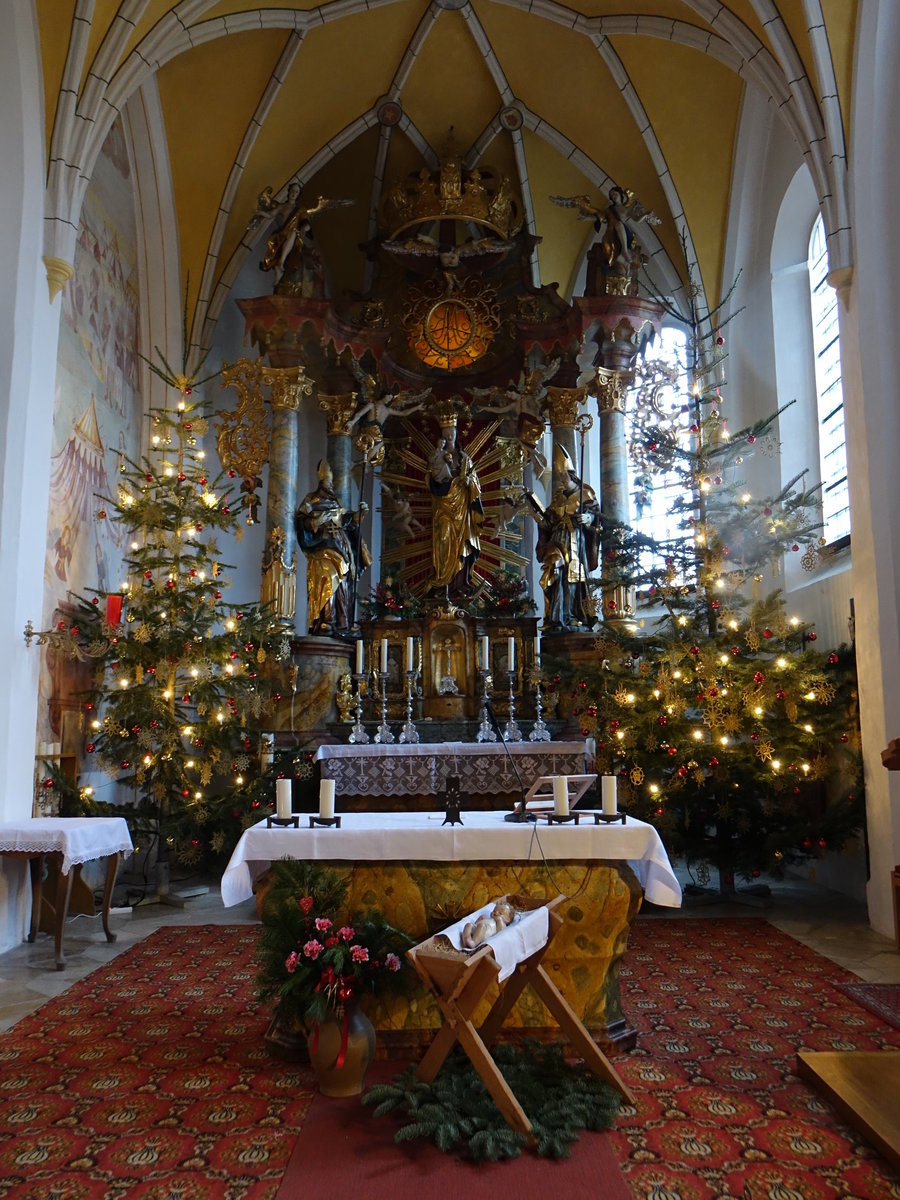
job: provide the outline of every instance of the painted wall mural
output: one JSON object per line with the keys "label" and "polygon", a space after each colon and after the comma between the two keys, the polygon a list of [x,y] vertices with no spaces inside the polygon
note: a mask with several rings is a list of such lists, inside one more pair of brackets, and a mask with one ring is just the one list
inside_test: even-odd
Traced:
{"label": "painted wall mural", "polygon": [[[96,519],[104,498],[113,495],[123,457],[140,458],[142,401],[139,394],[137,246],[134,186],[122,123],[117,121],[107,138],[83,203],[72,278],[63,290],[53,423],[53,454],[50,485],[43,620],[47,628],[58,605],[73,595],[117,590],[122,577],[123,547],[119,532],[109,519]],[[43,654],[37,738],[39,752],[49,752],[48,745],[61,742],[61,718],[72,705],[71,691],[78,685],[73,673],[47,653]]]}

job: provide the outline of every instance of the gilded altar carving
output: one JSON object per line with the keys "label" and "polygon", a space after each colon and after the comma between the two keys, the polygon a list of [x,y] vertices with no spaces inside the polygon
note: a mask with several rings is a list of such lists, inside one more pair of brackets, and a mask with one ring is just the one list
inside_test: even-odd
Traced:
{"label": "gilded altar carving", "polygon": [[611,412],[625,413],[628,393],[630,387],[633,380],[633,373],[629,371],[609,370],[599,365],[596,369],[596,380],[595,384],[598,409],[598,413]]}
{"label": "gilded altar carving", "polygon": [[356,409],[357,397],[355,392],[333,394],[318,392],[318,408],[326,414],[326,429],[328,435],[343,435],[348,436],[352,433],[353,419]]}
{"label": "gilded altar carving", "polygon": [[562,388],[548,385],[546,389],[546,396],[545,405],[550,417],[551,427],[574,428],[578,417],[578,407],[586,401],[586,387],[570,388]]}

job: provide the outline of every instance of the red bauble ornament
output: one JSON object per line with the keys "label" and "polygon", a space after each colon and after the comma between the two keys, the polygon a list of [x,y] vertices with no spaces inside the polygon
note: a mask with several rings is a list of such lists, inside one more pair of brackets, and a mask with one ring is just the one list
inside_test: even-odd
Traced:
{"label": "red bauble ornament", "polygon": [[188,797],[190,793],[190,792],[188,788],[183,788],[185,789],[182,789],[181,793],[183,797]]}
{"label": "red bauble ornament", "polygon": [[272,697],[274,702],[276,703],[280,702],[281,698],[282,698],[280,693],[274,693],[273,697]]}
{"label": "red bauble ornament", "polygon": [[708,695],[714,699],[719,693],[718,689],[713,686],[708,689]]}
{"label": "red bauble ornament", "polygon": [[809,838],[803,839],[802,845],[803,849],[807,850],[811,849],[812,844]]}
{"label": "red bauble ornament", "polygon": [[669,756],[673,756],[674,757],[677,753],[677,747],[673,746],[669,746],[667,751]]}
{"label": "red bauble ornament", "polygon": [[693,656],[699,656],[700,652],[699,646],[695,644],[689,648],[689,653]]}
{"label": "red bauble ornament", "polygon": [[760,670],[754,674],[753,678],[755,683],[759,684],[763,683],[765,679],[765,675]]}
{"label": "red bauble ornament", "polygon": [[149,483],[153,481],[153,476],[152,474],[148,474],[146,475],[145,476],[145,481]]}
{"label": "red bauble ornament", "polygon": [[786,691],[783,689],[777,689],[775,695],[777,699],[781,700],[785,699],[786,695]]}
{"label": "red bauble ornament", "polygon": [[690,432],[695,433],[699,432],[699,427],[700,426],[695,423],[690,426]]}
{"label": "red bauble ornament", "polygon": [[793,552],[797,552],[800,548],[797,543],[793,544],[791,548]]}
{"label": "red bauble ornament", "polygon": [[149,722],[150,728],[154,729],[158,728],[159,722],[154,719]]}
{"label": "red bauble ornament", "polygon": [[251,808],[255,809],[259,808],[260,804],[261,803],[257,800],[253,800],[252,802],[251,800]]}
{"label": "red bauble ornament", "polygon": [[197,568],[191,568],[189,573],[192,578],[196,578],[198,573],[196,569]]}
{"label": "red bauble ornament", "polygon": [[809,641],[813,641],[817,640],[817,634],[813,631],[808,633],[807,637]]}
{"label": "red bauble ornament", "polygon": [[849,738],[847,734],[842,734],[840,737],[840,741],[843,743],[847,743],[849,740]]}
{"label": "red bauble ornament", "polygon": [[760,874],[760,872],[759,868],[753,868],[751,873],[754,878],[758,878]]}
{"label": "red bauble ornament", "polygon": [[716,345],[720,346],[724,345],[724,337],[721,336],[717,336],[716,341]]}
{"label": "red bauble ornament", "polygon": [[759,733],[755,731],[752,731],[749,736],[750,736],[750,740],[755,742],[759,740]]}
{"label": "red bauble ornament", "polygon": [[93,753],[95,749],[95,744],[92,742],[88,742],[85,746],[86,753]]}
{"label": "red bauble ornament", "polygon": [[607,602],[607,606],[610,611],[616,611],[617,607],[617,602],[611,599]]}
{"label": "red bauble ornament", "polygon": [[765,516],[770,517],[772,514],[772,510],[770,507],[766,507],[763,511]]}
{"label": "red bauble ornament", "polygon": [[236,474],[236,473],[233,469],[229,469],[227,473],[229,478],[234,478]]}
{"label": "red bauble ornament", "polygon": [[836,665],[839,661],[837,653],[831,652],[828,656],[827,662],[832,665]]}
{"label": "red bauble ornament", "polygon": [[190,703],[190,693],[185,693],[187,694],[183,694],[181,698],[183,703]]}
{"label": "red bauble ornament", "polygon": [[222,597],[222,594],[219,590],[214,593],[214,598],[219,601]]}
{"label": "red bauble ornament", "polygon": [[660,714],[658,717],[658,724],[662,725],[666,725],[668,720],[667,716],[664,714]]}
{"label": "red bauble ornament", "polygon": [[740,648],[737,646],[732,646],[731,651],[732,655],[736,657],[740,654]]}
{"label": "red bauble ornament", "polygon": [[179,483],[185,481],[187,477],[184,472],[178,472],[177,479]]}
{"label": "red bauble ornament", "polygon": [[763,638],[767,639],[767,640],[772,638],[773,634],[771,630],[767,628],[765,628],[762,633]]}
{"label": "red bauble ornament", "polygon": [[230,507],[226,505],[222,507],[222,510],[223,514],[228,515],[230,514]]}
{"label": "red bauble ornament", "polygon": [[169,590],[173,590],[175,586],[174,580],[168,580],[164,586]]}
{"label": "red bauble ornament", "polygon": [[711,606],[714,611],[718,611],[720,607],[720,602],[716,600],[712,600]]}
{"label": "red bauble ornament", "polygon": [[203,526],[200,522],[195,525],[195,530],[200,533],[203,529]]}
{"label": "red bauble ornament", "polygon": [[204,476],[200,476],[199,481],[200,485],[206,485],[208,479]]}
{"label": "red bauble ornament", "polygon": [[819,848],[823,850],[827,848],[827,840],[823,837],[819,839],[817,844]]}
{"label": "red bauble ornament", "polygon": [[748,443],[751,444],[755,443],[756,439],[754,435],[749,435],[747,439]]}
{"label": "red bauble ornament", "polygon": [[153,575],[152,570],[148,569],[144,571],[144,579],[152,579]]}
{"label": "red bauble ornament", "polygon": [[128,760],[123,760],[121,763],[121,769],[125,770],[129,769],[131,764]]}
{"label": "red bauble ornament", "polygon": [[92,598],[92,604],[97,605],[99,604],[99,598],[95,596],[95,597]]}
{"label": "red bauble ornament", "polygon": [[44,789],[48,790],[53,787],[53,782],[51,778],[47,778],[43,780],[42,785]]}
{"label": "red bauble ornament", "polygon": [[709,767],[714,768],[718,767],[720,761],[716,757],[712,757],[708,763]]}
{"label": "red bauble ornament", "polygon": [[86,711],[92,711],[94,707],[93,703],[88,701],[84,706]]}

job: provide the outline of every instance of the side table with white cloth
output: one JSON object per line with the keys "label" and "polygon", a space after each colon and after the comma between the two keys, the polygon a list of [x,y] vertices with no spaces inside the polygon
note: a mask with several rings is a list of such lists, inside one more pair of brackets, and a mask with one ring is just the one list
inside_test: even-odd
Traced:
{"label": "side table with white cloth", "polygon": [[[661,906],[680,907],[681,890],[656,829],[629,816],[623,824],[506,823],[502,811],[463,811],[461,824],[444,824],[444,812],[342,812],[340,827],[297,827],[268,827],[266,818],[244,832],[221,879],[222,900],[227,907],[251,898],[271,863],[283,858],[314,861],[338,872],[348,883],[348,905],[353,909],[379,908],[387,920],[417,939],[424,939],[499,895],[518,892],[545,903],[562,894],[564,924],[552,947],[548,970],[576,1012],[602,1046],[628,1047],[636,1036],[621,1011],[617,967],[627,945],[628,930],[644,899]],[[434,1004],[412,1004],[406,997],[378,996],[369,1013],[386,1045],[420,1049],[425,1032],[433,1033],[441,1018]],[[523,995],[509,1021],[525,1027],[544,1028],[547,1018],[542,1004]]]}
{"label": "side table with white cloth", "polygon": [[102,908],[102,922],[107,941],[114,942],[117,936],[109,929],[109,909],[120,853],[131,853],[133,847],[126,820],[118,817],[76,817],[72,818],[34,818],[18,822],[0,822],[0,855],[28,860],[32,893],[32,914],[28,942],[34,942],[37,934],[42,900],[44,864],[46,858],[55,857],[60,864],[55,903],[54,931],[56,970],[64,970],[63,937],[75,868],[88,861],[105,859],[106,871]]}

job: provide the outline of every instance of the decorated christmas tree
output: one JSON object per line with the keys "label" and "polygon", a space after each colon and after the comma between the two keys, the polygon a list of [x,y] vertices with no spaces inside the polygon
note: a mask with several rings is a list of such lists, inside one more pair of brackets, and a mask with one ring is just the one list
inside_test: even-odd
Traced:
{"label": "decorated christmas tree", "polygon": [[[774,415],[731,434],[722,402],[724,335],[722,327],[694,316],[689,332],[688,361],[678,367],[649,363],[643,371],[631,448],[639,507],[662,479],[675,486],[669,512],[676,517],[673,534],[664,543],[625,527],[605,529],[603,582],[625,584],[636,592],[633,621],[608,611],[594,666],[574,672],[572,709],[584,733],[596,739],[597,772],[617,777],[620,806],[657,826],[670,853],[683,858],[701,884],[707,883],[715,866],[722,891],[794,860],[838,848],[862,822],[861,774],[853,651],[844,646],[820,653],[815,630],[787,606],[781,590],[772,586],[784,556],[802,552],[804,567],[813,567],[821,550],[816,499],[798,475],[772,497],[757,498],[744,478],[753,452],[778,453]],[[678,378],[687,380],[686,395],[672,389]]]}
{"label": "decorated christmas tree", "polygon": [[118,593],[81,598],[75,623],[62,622],[51,635],[70,642],[72,651],[95,662],[94,687],[85,702],[85,768],[101,768],[119,787],[122,808],[140,842],[159,836],[158,860],[196,864],[226,857],[244,828],[274,807],[274,776],[298,773],[296,765],[265,754],[259,730],[271,727],[271,713],[286,689],[289,637],[257,604],[231,604],[226,598],[229,565],[221,559],[221,535],[239,530],[238,504],[230,496],[230,472],[209,476],[202,442],[210,427],[202,405],[194,400],[192,381],[167,369],[155,371],[176,391],[175,406],[152,410],[150,449],[141,462],[122,460],[115,495],[99,500],[98,519],[109,518],[124,531],[126,576]]}

